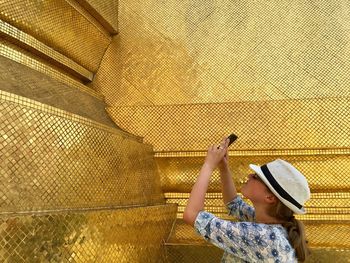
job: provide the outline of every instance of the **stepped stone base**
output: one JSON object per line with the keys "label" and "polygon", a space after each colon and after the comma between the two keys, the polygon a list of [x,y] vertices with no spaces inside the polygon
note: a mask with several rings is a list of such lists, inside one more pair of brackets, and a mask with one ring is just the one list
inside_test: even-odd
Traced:
{"label": "stepped stone base", "polygon": [[[209,263],[219,263],[223,254],[222,250],[212,245],[178,244],[166,244],[167,258],[167,263],[190,263],[194,262]],[[333,249],[325,248],[311,248],[311,255],[305,263],[327,263],[331,262],[342,263],[350,263],[350,250]]]}
{"label": "stepped stone base", "polygon": [[118,128],[118,127],[109,117],[105,110],[105,102],[98,98],[80,90],[74,87],[69,86],[44,74],[20,64],[10,59],[4,57],[0,55],[0,89],[18,95],[40,102],[83,117],[88,118],[111,127]]}

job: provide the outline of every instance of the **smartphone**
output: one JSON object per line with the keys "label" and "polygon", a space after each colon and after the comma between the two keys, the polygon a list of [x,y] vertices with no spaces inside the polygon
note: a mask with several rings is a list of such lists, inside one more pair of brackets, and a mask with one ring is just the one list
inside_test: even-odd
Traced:
{"label": "smartphone", "polygon": [[229,142],[228,146],[230,146],[233,142],[237,140],[238,136],[232,133],[233,134],[231,134],[228,136]]}

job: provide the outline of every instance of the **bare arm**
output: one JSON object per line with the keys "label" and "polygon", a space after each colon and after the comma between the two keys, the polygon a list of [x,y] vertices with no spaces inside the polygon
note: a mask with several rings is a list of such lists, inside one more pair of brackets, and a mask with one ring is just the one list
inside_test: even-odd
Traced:
{"label": "bare arm", "polygon": [[188,224],[193,225],[199,212],[204,208],[205,195],[207,191],[211,175],[213,171],[221,160],[225,154],[227,150],[227,144],[226,147],[218,148],[214,145],[208,148],[208,152],[206,158],[199,175],[195,184],[192,189],[189,200],[188,200],[183,216],[184,221]]}
{"label": "bare arm", "polygon": [[202,167],[202,168],[195,184],[192,189],[189,200],[188,201],[183,216],[184,221],[188,224],[194,225],[195,220],[199,212],[204,209],[205,194],[206,194],[213,168],[206,164],[205,163]]}
{"label": "bare arm", "polygon": [[[218,166],[220,171],[220,175],[222,187],[223,200],[225,204],[226,204],[231,201],[237,196],[237,192],[234,184],[232,178],[232,174],[229,168],[228,163],[228,150],[226,147],[226,153],[222,160],[220,162]],[[227,138],[222,141],[221,145],[225,144],[225,146],[228,142],[227,143]]]}
{"label": "bare arm", "polygon": [[232,174],[228,166],[224,167],[220,167],[220,175],[222,187],[223,200],[225,204],[226,204],[231,201],[237,196],[237,192],[232,179]]}

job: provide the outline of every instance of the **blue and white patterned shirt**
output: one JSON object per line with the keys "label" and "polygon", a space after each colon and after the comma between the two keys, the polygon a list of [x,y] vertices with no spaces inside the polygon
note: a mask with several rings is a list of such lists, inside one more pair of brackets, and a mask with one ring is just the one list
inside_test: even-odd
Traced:
{"label": "blue and white patterned shirt", "polygon": [[241,222],[233,222],[220,219],[208,212],[204,211],[199,212],[194,225],[196,232],[205,238],[206,240],[225,251],[223,256],[221,262],[256,262],[293,263],[297,262],[295,251],[291,246],[289,242],[287,233],[284,227],[279,224],[267,224],[255,223],[255,209],[243,201],[241,197],[238,196],[226,205],[230,215],[236,216]]}

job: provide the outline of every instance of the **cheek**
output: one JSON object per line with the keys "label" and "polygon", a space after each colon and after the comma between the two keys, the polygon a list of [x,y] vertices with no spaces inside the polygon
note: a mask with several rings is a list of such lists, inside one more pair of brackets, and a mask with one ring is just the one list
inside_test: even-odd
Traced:
{"label": "cheek", "polygon": [[241,192],[244,197],[248,198],[253,201],[260,200],[264,195],[264,187],[261,185],[254,182],[248,182],[248,183],[243,185],[241,189]]}

